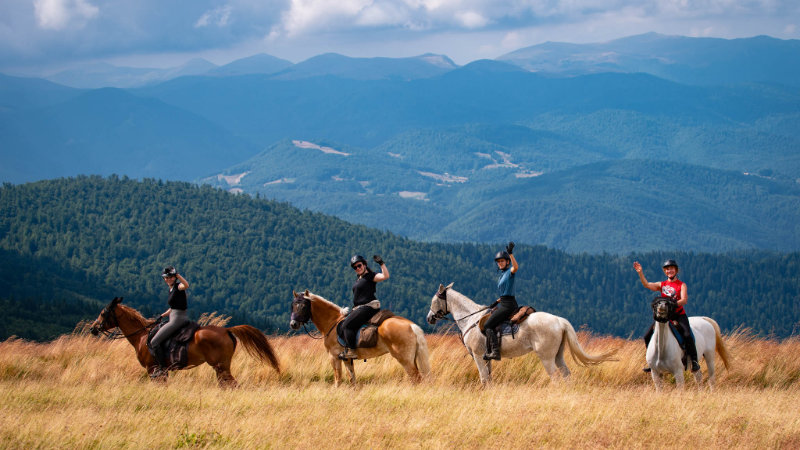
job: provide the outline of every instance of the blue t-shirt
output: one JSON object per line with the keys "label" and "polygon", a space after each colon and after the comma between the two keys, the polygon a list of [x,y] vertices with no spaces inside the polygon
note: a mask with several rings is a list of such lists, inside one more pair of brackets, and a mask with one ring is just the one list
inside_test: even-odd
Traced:
{"label": "blue t-shirt", "polygon": [[515,274],[509,268],[503,271],[500,276],[497,283],[498,293],[499,297],[511,296],[515,296],[514,282],[515,278]]}

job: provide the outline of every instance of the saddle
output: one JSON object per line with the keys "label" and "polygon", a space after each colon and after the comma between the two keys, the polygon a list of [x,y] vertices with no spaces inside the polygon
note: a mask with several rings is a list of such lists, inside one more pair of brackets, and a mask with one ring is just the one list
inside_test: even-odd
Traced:
{"label": "saddle", "polygon": [[[531,314],[537,312],[532,306],[520,306],[508,321],[504,321],[500,326],[501,336],[510,334],[515,335],[518,330],[520,324]],[[485,334],[484,327],[486,322],[494,311],[496,308],[492,308],[483,316],[481,318],[478,323],[481,333]]]}
{"label": "saddle", "polygon": [[[357,348],[372,348],[377,345],[378,337],[378,328],[385,320],[394,316],[394,314],[389,310],[381,309],[367,322],[357,331]],[[343,325],[344,321],[342,320],[336,325],[337,333],[337,338],[338,342],[342,347],[346,347],[346,344],[344,340]]]}
{"label": "saddle", "polygon": [[[174,334],[160,345],[166,350],[168,370],[176,370],[185,368],[188,363],[188,345],[193,341],[195,332],[201,327],[196,321],[189,321]],[[149,332],[147,341],[149,346],[152,339],[161,327],[168,323],[168,320],[164,320],[155,325]]]}
{"label": "saddle", "polygon": [[[681,349],[682,353],[681,360],[685,371],[688,367],[688,353],[686,350],[686,343],[683,336],[681,332],[681,325],[673,320],[668,321],[669,328],[676,339]],[[693,333],[690,328],[690,333]]]}

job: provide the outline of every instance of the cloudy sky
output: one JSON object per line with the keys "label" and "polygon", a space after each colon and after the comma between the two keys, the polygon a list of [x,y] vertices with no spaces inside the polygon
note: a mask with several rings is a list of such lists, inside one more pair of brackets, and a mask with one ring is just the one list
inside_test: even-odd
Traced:
{"label": "cloudy sky", "polygon": [[118,65],[145,67],[174,67],[198,56],[220,65],[255,53],[266,53],[295,62],[329,51],[355,57],[383,56],[402,57],[430,53],[445,54],[461,65],[481,58],[495,58],[516,49],[548,41],[583,43],[598,42],[651,31],[673,35],[732,38],[768,35],[783,39],[800,39],[800,0],[787,0],[179,0],[0,0],[0,73],[45,74],[81,63],[103,61]]}

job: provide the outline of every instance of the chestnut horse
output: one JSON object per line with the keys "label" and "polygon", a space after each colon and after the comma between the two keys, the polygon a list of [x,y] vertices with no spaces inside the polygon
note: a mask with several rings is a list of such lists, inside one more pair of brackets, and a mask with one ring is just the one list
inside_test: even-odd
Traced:
{"label": "chestnut horse", "polygon": [[[399,316],[394,316],[385,320],[378,328],[378,342],[374,348],[357,348],[358,359],[366,359],[380,356],[388,352],[400,363],[413,382],[419,382],[430,374],[429,356],[427,342],[421,328],[410,320]],[[323,335],[323,341],[334,370],[334,383],[337,387],[341,381],[341,368],[342,362],[338,357],[343,348],[338,342],[335,327],[344,317],[341,308],[327,300],[306,290],[303,294],[294,293],[291,314],[290,327],[295,331],[310,320]],[[355,374],[352,360],[345,360],[345,365],[349,371],[351,383],[355,384]]]}
{"label": "chestnut horse", "polygon": [[[195,332],[193,341],[188,346],[188,363],[185,369],[196,367],[205,362],[215,369],[220,387],[236,387],[237,383],[230,370],[232,359],[238,339],[252,356],[271,366],[280,373],[279,362],[267,338],[261,331],[249,325],[239,325],[227,328],[216,326],[202,326]],[[148,332],[155,323],[146,319],[134,309],[121,304],[122,298],[117,296],[102,311],[90,328],[92,334],[97,335],[118,327],[124,336],[135,349],[138,361],[152,377],[157,365],[147,347]],[[156,378],[163,382],[167,375]]]}

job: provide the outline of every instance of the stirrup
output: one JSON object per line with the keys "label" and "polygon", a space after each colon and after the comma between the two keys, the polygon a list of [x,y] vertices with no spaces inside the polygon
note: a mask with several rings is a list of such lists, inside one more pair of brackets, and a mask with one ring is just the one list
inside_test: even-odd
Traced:
{"label": "stirrup", "polygon": [[359,357],[354,349],[346,348],[337,356],[341,360],[351,360],[356,359]]}

